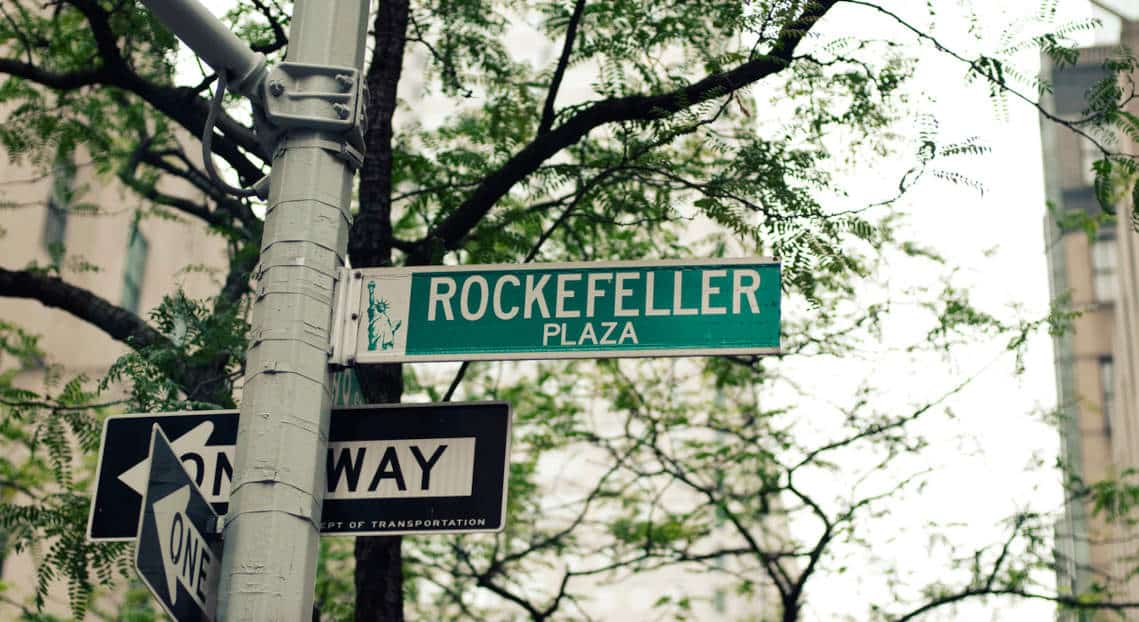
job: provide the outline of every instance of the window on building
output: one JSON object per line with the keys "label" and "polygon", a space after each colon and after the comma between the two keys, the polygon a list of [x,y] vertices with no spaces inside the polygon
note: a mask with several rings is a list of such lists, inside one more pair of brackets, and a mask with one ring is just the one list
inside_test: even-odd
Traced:
{"label": "window on building", "polygon": [[1118,285],[1116,273],[1117,265],[1117,249],[1115,237],[1106,237],[1095,240],[1092,245],[1093,293],[1097,302],[1113,302],[1117,299]]}
{"label": "window on building", "polygon": [[713,594],[713,606],[716,612],[721,614],[726,613],[727,608],[726,603],[726,592],[722,589],[716,589]]}
{"label": "window on building", "polygon": [[149,244],[135,222],[132,227],[128,244],[121,306],[133,312],[137,312],[139,303],[148,254]]}
{"label": "window on building", "polygon": [[1102,357],[1099,361],[1099,377],[1101,385],[1102,395],[1102,410],[1105,429],[1109,435],[1111,431],[1111,419],[1113,414],[1114,404],[1114,376],[1113,359],[1110,357]]}
{"label": "window on building", "polygon": [[[722,588],[717,587],[713,593],[712,604],[716,612],[722,614],[727,612],[727,592]],[[721,556],[713,558],[713,567],[718,570],[723,571],[726,567],[725,559]]]}
{"label": "window on building", "polygon": [[1085,139],[1079,139],[1081,157],[1080,161],[1082,180],[1086,186],[1093,186],[1095,181],[1096,173],[1094,169],[1094,163],[1104,156],[1092,141]]}
{"label": "window on building", "polygon": [[71,201],[72,187],[75,174],[75,165],[67,156],[60,156],[53,166],[50,193],[47,202],[47,210],[42,237],[43,247],[54,259],[62,255],[66,236],[68,209]]}

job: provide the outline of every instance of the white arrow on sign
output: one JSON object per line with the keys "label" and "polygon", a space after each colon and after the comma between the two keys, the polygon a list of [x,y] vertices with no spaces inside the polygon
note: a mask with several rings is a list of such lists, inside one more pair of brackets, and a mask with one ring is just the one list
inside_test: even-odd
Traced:
{"label": "white arrow on sign", "polygon": [[[471,437],[452,438],[346,441],[328,443],[326,499],[348,499],[469,496],[472,490],[475,449],[475,439]],[[171,448],[209,503],[228,502],[233,467],[234,445],[205,445],[215,426],[210,422],[204,422],[171,441]],[[148,457],[117,476],[119,480],[142,496],[146,486],[150,463]]]}
{"label": "white arrow on sign", "polygon": [[206,610],[207,592],[212,585],[216,562],[205,539],[194,527],[185,513],[190,499],[190,486],[186,485],[154,503],[154,513],[158,531],[159,544],[162,554],[167,587],[171,605],[177,602],[177,582],[181,582],[191,597],[202,609]]}
{"label": "white arrow on sign", "polygon": [[[227,501],[229,489],[229,483],[207,481],[207,475],[216,478],[229,474],[218,468],[217,462],[220,453],[225,466],[232,464],[232,454],[235,448],[231,445],[209,446],[205,445],[214,430],[214,423],[206,421],[180,436],[171,440],[171,446],[175,454],[182,459],[189,454],[195,457],[195,471],[192,476],[209,502]],[[118,479],[141,496],[144,494],[150,467],[150,460],[149,456],[119,475]]]}

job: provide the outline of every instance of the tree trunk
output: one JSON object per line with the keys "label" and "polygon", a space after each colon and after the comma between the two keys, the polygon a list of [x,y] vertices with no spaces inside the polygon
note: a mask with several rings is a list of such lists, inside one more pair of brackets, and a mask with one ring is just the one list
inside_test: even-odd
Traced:
{"label": "tree trunk", "polygon": [[[373,57],[365,75],[367,87],[367,116],[365,161],[361,170],[359,191],[360,209],[350,233],[349,252],[353,267],[392,266],[392,233],[391,218],[393,118],[405,47],[410,0],[381,0],[377,8],[373,29],[375,41]],[[355,544],[355,620],[371,622],[403,622],[401,536],[388,537],[357,537]],[[366,365],[355,368],[366,403],[398,403],[402,394],[402,367],[398,365]]]}
{"label": "tree trunk", "polygon": [[[400,622],[404,621],[402,595],[402,557],[401,552],[402,536],[362,536],[355,539],[355,621],[360,622]],[[398,364],[358,366],[356,370],[361,389],[367,403],[398,403],[403,390],[402,366]]]}
{"label": "tree trunk", "polygon": [[355,605],[355,621],[360,622],[403,622],[401,536],[361,536],[355,540],[355,586],[356,590]]}

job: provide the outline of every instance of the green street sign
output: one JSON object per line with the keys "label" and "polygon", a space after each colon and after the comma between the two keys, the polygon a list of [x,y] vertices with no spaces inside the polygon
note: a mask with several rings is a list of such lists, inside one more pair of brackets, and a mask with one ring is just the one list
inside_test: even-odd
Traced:
{"label": "green street sign", "polygon": [[333,362],[346,364],[433,361],[591,358],[774,354],[780,352],[780,263],[768,258],[727,259],[388,268],[352,270],[346,274],[337,306],[344,322],[335,327]]}

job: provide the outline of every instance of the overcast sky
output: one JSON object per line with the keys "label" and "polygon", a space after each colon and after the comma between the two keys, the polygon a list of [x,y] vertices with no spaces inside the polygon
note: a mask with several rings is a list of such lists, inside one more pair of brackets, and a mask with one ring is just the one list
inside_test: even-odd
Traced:
{"label": "overcast sky", "polygon": [[[1007,316],[1009,308],[1020,307],[1027,317],[1048,312],[1049,296],[1043,238],[1044,200],[1038,115],[1030,105],[1011,100],[1006,112],[993,104],[984,85],[966,86],[962,64],[926,48],[917,69],[916,84],[934,98],[932,110],[943,142],[981,135],[992,153],[956,163],[953,169],[982,181],[985,194],[933,179],[917,185],[906,200],[910,229],[918,239],[928,240],[961,267],[954,282],[969,291],[980,308]],[[1024,376],[1014,377],[1010,359],[997,357],[1003,343],[978,344],[956,352],[952,361],[929,360],[929,367],[915,367],[904,359],[883,358],[875,371],[898,386],[897,400],[916,399],[946,385],[950,377],[964,377],[985,369],[980,381],[950,403],[958,418],[952,423],[942,422],[944,438],[974,439],[965,446],[977,453],[961,452],[959,442],[935,443],[928,453],[931,467],[939,470],[918,504],[907,504],[895,518],[900,529],[914,529],[910,537],[899,537],[881,554],[913,567],[916,575],[927,571],[920,526],[925,519],[963,522],[970,526],[959,534],[963,541],[973,537],[977,543],[997,541],[1002,533],[996,522],[1019,509],[1056,510],[1062,500],[1055,472],[1030,468],[1038,458],[1051,465],[1059,449],[1058,431],[1042,422],[1039,413],[1055,406],[1055,389],[1050,338],[1042,334],[1031,343]],[[968,23],[957,2],[934,2],[939,12],[935,32],[943,42],[967,56],[994,44],[1008,32],[1030,37],[1039,0],[985,0],[973,2],[980,45],[968,32]],[[1050,620],[1053,614],[1048,603],[1006,601],[999,605],[971,606],[938,619]],[[836,598],[814,599],[816,619],[828,620],[876,589],[874,576],[865,579],[837,578],[825,586]],[[914,41],[882,17],[865,8],[846,5],[837,24],[857,23],[861,34]],[[1060,0],[1056,24],[1085,19],[1093,14],[1087,0]],[[923,2],[889,2],[889,6],[914,17],[916,26],[928,26]],[[1038,71],[1038,58],[1031,52],[1018,59],[1020,72],[1032,76]],[[905,315],[899,316],[898,332],[907,330]],[[1093,43],[1092,33],[1086,33],[1082,44]],[[1101,31],[1095,43],[1106,39]]]}

